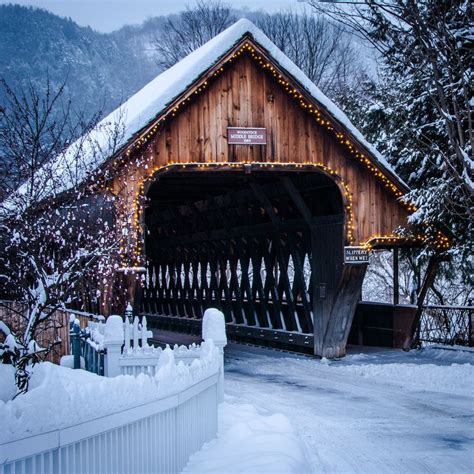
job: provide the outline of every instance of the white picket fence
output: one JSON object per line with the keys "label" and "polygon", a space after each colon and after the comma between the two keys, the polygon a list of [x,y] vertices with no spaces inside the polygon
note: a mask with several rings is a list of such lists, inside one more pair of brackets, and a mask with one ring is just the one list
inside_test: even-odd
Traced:
{"label": "white picket fence", "polygon": [[[219,353],[214,350],[217,371],[203,380],[186,387],[179,393],[119,412],[39,435],[0,444],[0,474],[32,473],[39,474],[152,473],[178,473],[184,468],[191,454],[200,449],[204,443],[215,437],[217,432],[217,406],[223,395],[223,348],[225,344],[225,324],[222,313],[216,318],[217,310],[203,320],[203,337],[207,342],[214,336]],[[146,323],[129,325],[117,317],[109,317],[105,325],[92,327],[91,342],[101,348],[106,348],[106,376],[146,373],[154,376],[159,364],[159,358],[163,351],[149,346]],[[188,347],[174,347],[173,354],[176,363],[185,363],[193,371],[193,361],[201,356],[201,346],[192,345]],[[206,347],[212,347],[213,343],[208,342]]]}
{"label": "white picket fence", "polygon": [[217,374],[178,394],[144,405],[62,429],[0,445],[0,474],[36,474],[161,473],[179,473],[185,466],[191,454],[200,449],[203,444],[216,436],[217,428]]}
{"label": "white picket fence", "polygon": [[[147,319],[143,316],[141,324],[136,316],[131,324],[126,317],[124,322],[120,316],[110,316],[105,323],[89,322],[90,335],[90,343],[99,350],[105,350],[105,376],[112,377],[119,375],[136,375],[143,373],[154,376],[157,370],[162,349],[153,347],[148,343],[148,339],[152,336],[152,332],[147,330]],[[211,340],[218,349],[220,356],[220,365],[218,385],[219,401],[223,401],[224,387],[224,348],[227,343],[225,332],[225,320],[222,313],[214,309],[210,309],[204,312],[202,338],[205,341]],[[194,344],[188,346],[173,346],[173,352],[176,363],[180,361],[188,365],[195,359],[199,358],[201,354],[201,346]]]}

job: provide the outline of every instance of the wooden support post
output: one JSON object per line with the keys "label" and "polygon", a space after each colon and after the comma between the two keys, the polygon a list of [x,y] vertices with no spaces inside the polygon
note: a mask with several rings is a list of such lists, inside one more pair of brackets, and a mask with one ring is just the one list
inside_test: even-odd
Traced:
{"label": "wooden support post", "polygon": [[319,356],[324,357],[325,336],[331,315],[330,312],[337,288],[337,285],[340,278],[342,266],[342,227],[342,223],[333,223],[335,224],[317,225],[311,226],[311,244],[312,294],[313,320],[314,322],[314,354]]}
{"label": "wooden support post", "polygon": [[313,218],[312,214],[310,210],[306,204],[303,198],[297,189],[292,180],[288,177],[284,177],[282,180],[283,185],[306,222],[310,227]]}
{"label": "wooden support post", "polygon": [[394,247],[393,250],[393,304],[398,306],[399,302],[399,251],[397,247]]}
{"label": "wooden support post", "polygon": [[312,286],[311,290],[312,296],[312,307],[314,334],[314,354],[322,356],[322,352],[324,337],[325,326],[324,323],[324,308],[323,299],[326,295],[322,294],[324,282],[323,283],[322,261],[319,261],[318,256],[319,252],[316,250],[319,248],[318,243],[317,227],[311,227],[311,267],[312,279],[311,277]]}
{"label": "wooden support post", "polygon": [[410,350],[415,342],[415,333],[418,327],[422,315],[424,302],[428,291],[433,283],[440,263],[443,259],[440,255],[435,255],[430,257],[422,286],[418,295],[417,302],[417,309],[412,324],[411,329],[403,345],[403,350]]}
{"label": "wooden support post", "polygon": [[142,289],[140,280],[141,278],[141,273],[133,272],[127,272],[124,276],[125,283],[126,287],[126,300],[124,303],[125,307],[129,303],[133,306],[134,314],[138,314],[140,312],[140,308],[142,295]]}
{"label": "wooden support post", "polygon": [[334,303],[331,309],[328,324],[324,338],[324,344],[321,356],[329,358],[344,357],[346,352],[346,345],[357,305],[360,300],[363,282],[367,267],[367,265],[344,265],[339,286],[334,298]]}

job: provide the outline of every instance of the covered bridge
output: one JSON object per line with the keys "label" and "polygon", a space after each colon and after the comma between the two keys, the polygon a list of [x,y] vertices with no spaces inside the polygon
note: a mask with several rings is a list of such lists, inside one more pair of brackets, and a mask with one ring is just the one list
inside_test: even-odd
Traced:
{"label": "covered bridge", "polygon": [[252,23],[242,19],[152,81],[104,121],[109,121],[118,115],[125,116],[125,135],[119,151],[101,166],[111,171],[107,189],[116,196],[123,221],[116,223],[126,229],[121,247],[121,271],[126,274],[128,288],[121,297],[134,303],[137,312],[148,314],[176,328],[189,328],[210,305],[224,310],[230,335],[240,339],[278,341],[328,357],[343,356],[367,265],[366,252],[378,246],[414,245],[418,237],[404,238],[395,231],[407,226],[407,218],[414,208],[402,199],[408,188],[389,165],[353,126],[345,115]]}

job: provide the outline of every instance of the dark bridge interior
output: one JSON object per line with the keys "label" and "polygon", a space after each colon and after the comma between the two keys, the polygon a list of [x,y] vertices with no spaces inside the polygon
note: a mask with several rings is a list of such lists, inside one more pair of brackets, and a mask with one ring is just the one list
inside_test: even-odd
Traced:
{"label": "dark bridge interior", "polygon": [[335,288],[339,270],[336,264],[323,270],[317,265],[321,258],[334,257],[334,262],[340,261],[343,247],[343,204],[339,188],[328,176],[315,172],[260,170],[209,170],[199,168],[192,171],[185,169],[160,175],[150,187],[145,217],[146,231],[145,246],[147,261],[146,285],[143,291],[141,307],[142,312],[159,318],[175,329],[193,331],[193,321],[198,322],[207,307],[216,307],[222,310],[230,326],[228,333],[238,339],[275,341],[283,345],[312,346],[314,297],[330,297]]}

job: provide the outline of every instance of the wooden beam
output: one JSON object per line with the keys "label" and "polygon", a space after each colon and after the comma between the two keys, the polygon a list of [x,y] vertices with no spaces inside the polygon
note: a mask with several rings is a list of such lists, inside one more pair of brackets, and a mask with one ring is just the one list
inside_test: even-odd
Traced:
{"label": "wooden beam", "polygon": [[397,247],[393,248],[393,304],[398,306],[399,302],[399,252]]}
{"label": "wooden beam", "polygon": [[340,221],[329,225],[317,227],[313,225],[311,228],[311,243],[312,287],[313,319],[314,323],[314,354],[325,358],[325,336],[330,319],[331,311],[343,265],[343,223]]}
{"label": "wooden beam", "polygon": [[415,334],[419,324],[423,310],[425,299],[429,289],[433,284],[440,262],[444,260],[444,258],[438,255],[434,255],[430,257],[424,278],[423,283],[417,298],[417,309],[412,324],[411,329],[403,345],[403,350],[410,350],[415,342]]}
{"label": "wooden beam", "polygon": [[275,228],[279,227],[280,219],[276,213],[271,202],[265,193],[260,185],[256,182],[250,182],[250,187],[257,198],[265,210],[267,214],[271,220]]}
{"label": "wooden beam", "polygon": [[[230,234],[226,229],[218,229],[207,232],[199,232],[170,238],[160,239],[149,239],[153,244],[161,248],[173,248],[177,245],[185,245],[210,240],[225,240],[229,238],[248,237],[267,235],[274,230],[274,223],[263,223],[254,225],[233,227]],[[279,226],[280,232],[299,231],[307,230],[307,225],[303,218],[291,220],[280,221]],[[324,216],[313,218],[312,225],[315,229],[336,223],[341,223],[341,215],[335,215],[331,216]],[[152,255],[153,251],[150,245],[148,249]]]}
{"label": "wooden beam", "polygon": [[344,265],[340,282],[334,297],[326,330],[321,355],[322,357],[333,358],[341,357],[345,356],[347,341],[357,305],[361,297],[362,286],[367,267],[367,265]]}
{"label": "wooden beam", "polygon": [[281,180],[286,190],[297,208],[309,226],[311,226],[312,222],[312,214],[310,210],[299,192],[293,182],[289,177],[285,177]]}
{"label": "wooden beam", "polygon": [[[249,189],[245,188],[236,191],[228,192],[210,198],[206,200],[194,201],[195,206],[202,212],[212,209],[234,207],[239,207],[256,201],[253,194],[249,193]],[[303,177],[293,179],[293,184],[300,192],[304,192],[334,187],[334,184],[318,184],[313,181],[307,179],[304,175]],[[284,188],[279,186],[275,186],[275,182],[267,184],[258,184],[269,200],[270,199],[284,195]],[[151,225],[161,223],[171,222],[174,219],[163,209],[158,212],[154,215],[150,216],[148,224]],[[179,208],[183,211],[190,213],[189,204],[179,203],[174,206]],[[160,207],[161,201],[158,197],[156,201],[152,198],[148,207],[154,206],[155,202]],[[167,202],[167,207],[173,205]]]}

